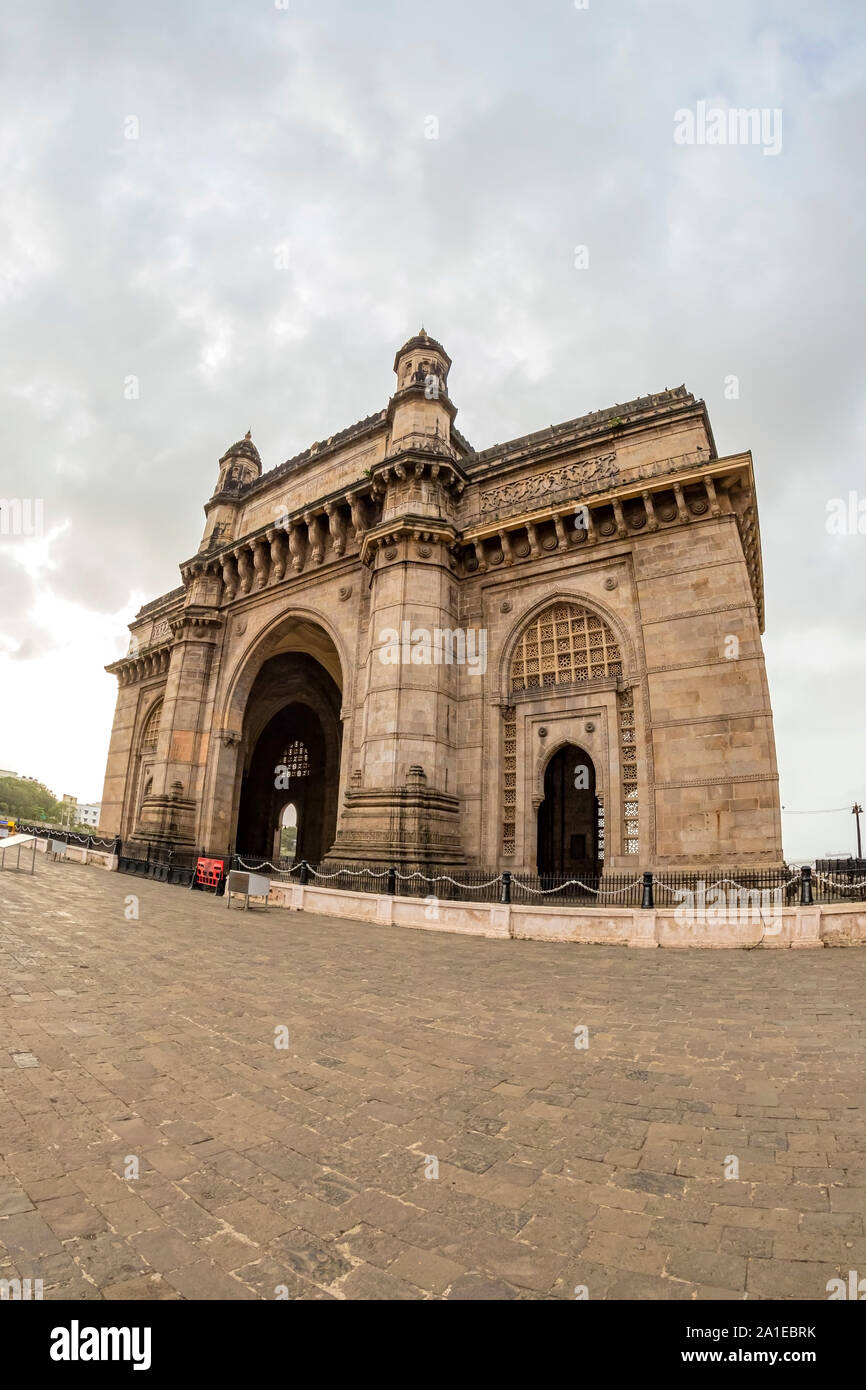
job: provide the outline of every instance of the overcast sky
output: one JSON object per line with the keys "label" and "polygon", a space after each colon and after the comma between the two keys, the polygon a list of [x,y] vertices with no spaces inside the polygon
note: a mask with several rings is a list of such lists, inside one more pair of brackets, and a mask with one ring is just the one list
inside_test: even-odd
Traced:
{"label": "overcast sky", "polygon": [[[767,594],[766,647],[784,806],[799,812],[866,799],[866,534],[828,535],[827,502],[866,492],[864,460],[864,24],[862,0],[728,0],[722,5],[602,0],[441,0],[435,5],[348,0],[152,0],[140,5],[5,0],[0,51],[0,298],[2,309],[0,496],[43,498],[44,538],[0,537],[0,764],[84,799],[99,799],[117,684],[101,668],[126,650],[128,619],[141,603],[179,584],[178,562],[196,552],[220,454],[250,426],[266,469],[386,404],[394,351],[421,323],[449,349],[459,428],[477,448],[682,382],[707,402],[720,454],[754,450]],[[675,112],[699,104],[781,111],[781,147],[675,143]],[[785,851],[793,858],[853,848],[853,816],[785,815]],[[728,377],[738,377],[739,398],[725,397]]]}

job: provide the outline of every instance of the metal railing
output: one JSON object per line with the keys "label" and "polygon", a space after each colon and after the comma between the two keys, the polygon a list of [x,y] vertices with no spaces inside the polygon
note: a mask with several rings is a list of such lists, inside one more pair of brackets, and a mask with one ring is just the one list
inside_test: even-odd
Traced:
{"label": "metal railing", "polygon": [[427,865],[363,864],[324,860],[314,863],[281,859],[275,862],[260,855],[234,854],[231,867],[269,872],[275,881],[314,884],[340,889],[439,899],[522,904],[543,903],[652,908],[676,907],[690,899],[719,901],[719,891],[741,903],[756,893],[783,907],[845,901],[866,901],[866,874],[815,872],[810,866],[755,869],[666,870],[574,875],[535,874],[479,868],[436,871]]}
{"label": "metal railing", "polygon": [[109,853],[115,853],[118,840],[114,837],[104,837],[76,832],[42,823],[32,824],[18,821],[19,832],[34,835],[42,839],[53,839],[69,845],[74,845]]}
{"label": "metal railing", "polygon": [[[866,901],[866,862],[818,860],[815,870],[811,866],[749,869],[662,870],[568,875],[527,873],[478,867],[437,870],[428,863],[395,864],[384,861],[369,864],[326,860],[311,863],[284,857],[274,861],[260,854],[236,853],[226,858],[228,868],[267,872],[274,881],[411,897],[524,905],[540,904],[654,908],[674,908],[690,899],[717,903],[720,889],[727,898],[746,902],[746,895],[772,895],[772,903],[787,906]],[[21,832],[117,855],[119,871],[187,887],[194,880],[197,858],[206,856],[203,850],[179,850],[149,842],[92,836],[19,822]]]}

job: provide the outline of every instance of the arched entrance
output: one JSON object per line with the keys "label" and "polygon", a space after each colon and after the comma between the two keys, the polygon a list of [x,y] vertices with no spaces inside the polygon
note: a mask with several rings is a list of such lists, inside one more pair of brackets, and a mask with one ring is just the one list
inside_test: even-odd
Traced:
{"label": "arched entrance", "polygon": [[260,669],[251,688],[244,717],[243,758],[235,845],[238,853],[272,858],[280,852],[281,832],[288,806],[294,806],[296,814],[295,858],[317,863],[328,851],[336,834],[341,748],[340,691],[321,664],[306,653],[285,652],[269,658]]}
{"label": "arched entrance", "polygon": [[539,874],[595,875],[601,871],[603,847],[600,831],[600,809],[596,789],[596,776],[593,761],[584,750],[571,743],[559,749],[549,761],[544,774],[544,798],[538,811],[537,864]]}

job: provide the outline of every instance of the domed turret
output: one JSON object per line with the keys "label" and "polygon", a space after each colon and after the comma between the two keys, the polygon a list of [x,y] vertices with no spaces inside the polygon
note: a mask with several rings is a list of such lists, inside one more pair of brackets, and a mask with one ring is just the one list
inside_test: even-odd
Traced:
{"label": "domed turret", "polygon": [[457,412],[448,396],[448,376],[451,360],[443,346],[428,335],[422,325],[420,332],[408,340],[396,353],[393,367],[397,377],[397,390],[389,405],[390,437],[387,454],[392,455],[414,447],[449,454],[453,452],[450,437],[452,423]]}
{"label": "domed turret", "polygon": [[244,438],[231,446],[219,460],[220,470],[216,491],[220,492],[227,487],[244,485],[261,476],[262,466],[259,453],[251,438],[251,433],[249,429]]}
{"label": "domed turret", "polygon": [[447,395],[447,375],[452,361],[442,345],[429,337],[422,325],[419,333],[407,341],[397,352],[394,363],[394,370],[398,378],[398,391],[415,387],[423,388],[427,399],[438,399],[438,394]]}

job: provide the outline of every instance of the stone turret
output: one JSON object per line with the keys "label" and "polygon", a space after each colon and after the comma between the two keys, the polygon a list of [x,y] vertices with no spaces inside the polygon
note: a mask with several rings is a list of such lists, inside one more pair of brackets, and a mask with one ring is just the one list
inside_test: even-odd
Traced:
{"label": "stone turret", "polygon": [[415,448],[440,452],[448,456],[455,455],[451,440],[451,426],[457,413],[448,396],[447,381],[451,360],[443,346],[428,336],[422,326],[419,334],[409,339],[397,352],[393,366],[399,386],[389,405],[388,414],[390,428],[387,453],[391,456]]}
{"label": "stone turret", "polygon": [[231,446],[220,458],[218,480],[211,499],[205,504],[206,524],[199,551],[203,551],[234,538],[239,494],[244,487],[259,478],[262,473],[261,458],[248,430],[244,438]]}
{"label": "stone turret", "polygon": [[388,407],[389,436],[384,458],[370,470],[374,493],[382,502],[382,520],[364,535],[360,558],[371,570],[369,591],[367,719],[359,757],[360,777],[347,791],[342,822],[333,851],[334,857],[374,858],[382,849],[367,837],[370,819],[391,826],[389,852],[396,862],[432,861],[441,866],[462,863],[456,741],[461,671],[453,653],[466,636],[458,632],[458,601],[455,577],[456,499],[466,483],[450,433],[456,410],[446,393],[450,356],[423,329],[398,350],[394,364],[399,386]]}
{"label": "stone turret", "polygon": [[251,433],[249,429],[244,438],[231,446],[219,460],[220,472],[215,494],[227,489],[242,486],[260,477],[262,472],[261,457],[251,438]]}

